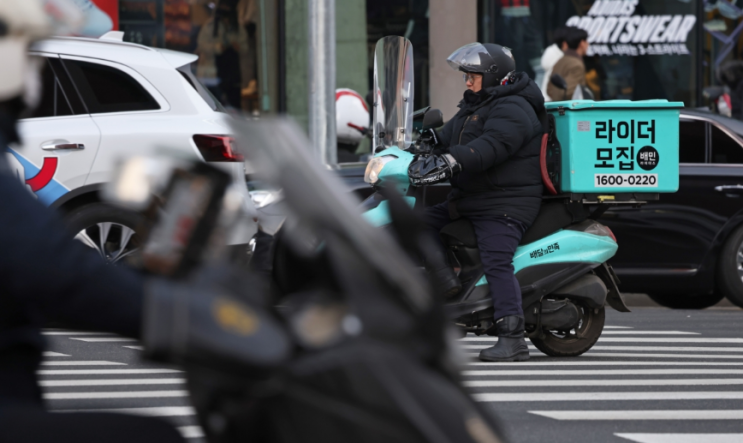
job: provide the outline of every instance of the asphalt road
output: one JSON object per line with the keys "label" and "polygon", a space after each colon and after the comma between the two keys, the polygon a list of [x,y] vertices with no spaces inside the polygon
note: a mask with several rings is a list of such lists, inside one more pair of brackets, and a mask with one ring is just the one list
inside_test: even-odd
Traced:
{"label": "asphalt road", "polygon": [[[549,358],[532,348],[532,358],[528,362],[502,364],[482,363],[475,360],[478,350],[494,343],[487,338],[468,336],[461,343],[470,359],[463,368],[463,376],[476,398],[499,418],[504,432],[512,443],[549,442],[731,443],[743,441],[743,317],[743,310],[722,306],[702,311],[676,311],[653,307],[636,307],[632,313],[607,312],[607,326],[601,339],[591,351],[579,358]],[[111,335],[48,329],[50,350],[40,374],[47,403],[52,410],[109,410],[162,417],[172,423],[192,442],[203,441],[183,384],[183,374],[176,369],[141,361],[136,342]]]}

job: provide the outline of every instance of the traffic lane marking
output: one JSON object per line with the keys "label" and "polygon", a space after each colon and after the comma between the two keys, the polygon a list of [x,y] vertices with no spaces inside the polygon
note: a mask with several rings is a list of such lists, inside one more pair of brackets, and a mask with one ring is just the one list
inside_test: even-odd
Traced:
{"label": "traffic lane marking", "polygon": [[609,361],[604,362],[596,361],[527,361],[525,362],[472,362],[467,364],[467,366],[487,366],[491,367],[496,366],[510,367],[521,366],[615,366],[619,364],[625,366],[742,366],[743,362],[687,362],[643,361],[625,361],[623,362]]}
{"label": "traffic lane marking", "polygon": [[56,400],[103,399],[123,399],[158,398],[181,397],[186,397],[189,395],[187,390],[174,390],[170,391],[125,391],[103,392],[76,392],[54,393],[44,393],[42,397],[46,400]]}
{"label": "traffic lane marking", "polygon": [[466,376],[522,376],[545,375],[569,375],[573,376],[578,375],[694,375],[743,375],[743,370],[739,369],[614,369],[604,370],[599,370],[469,370],[461,371],[461,375]]}
{"label": "traffic lane marking", "polygon": [[[738,352],[743,353],[743,347],[708,346],[628,346],[618,345],[604,346],[598,345],[591,348],[589,352],[598,350],[619,351],[637,351],[656,352],[660,351],[683,352]],[[485,349],[492,346],[491,344],[483,344],[481,345],[461,345],[458,347],[465,349]],[[539,351],[535,346],[529,344],[529,349]]]}
{"label": "traffic lane marking", "polygon": [[177,428],[178,430],[184,438],[200,438],[204,437],[203,429],[199,426],[183,426]]}
{"label": "traffic lane marking", "polygon": [[471,395],[476,402],[535,402],[588,401],[619,401],[642,400],[743,400],[743,391],[728,392],[724,391],[659,391],[657,392],[592,392],[578,393],[572,392],[550,393],[543,392],[531,393],[475,393]]}
{"label": "traffic lane marking", "polygon": [[93,369],[71,370],[38,370],[37,375],[111,375],[134,374],[147,374],[170,373],[182,373],[182,370],[155,368],[149,369]]}
{"label": "traffic lane marking", "polygon": [[88,409],[64,410],[57,410],[52,412],[69,413],[91,412],[116,413],[154,417],[167,417],[192,416],[196,414],[195,408],[188,406],[166,406],[164,407],[150,407],[128,408],[114,408],[108,409],[104,408]]}
{"label": "traffic lane marking", "polygon": [[183,384],[187,381],[182,378],[154,378],[150,379],[103,379],[81,380],[42,380],[38,382],[41,387],[64,387],[97,386],[113,386],[136,385],[151,385],[174,384]]}
{"label": "traffic lane marking", "polygon": [[592,410],[584,411],[572,410],[568,411],[560,410],[555,411],[528,411],[529,413],[546,417],[558,420],[652,420],[743,420],[743,410],[623,410],[601,411]]}
{"label": "traffic lane marking", "polygon": [[125,363],[114,362],[108,361],[42,361],[40,365],[47,366],[90,366],[113,365],[128,365]]}
{"label": "traffic lane marking", "polygon": [[743,434],[677,434],[665,434],[659,433],[655,434],[645,433],[614,433],[615,436],[627,439],[639,443],[697,443],[701,442],[708,443],[740,443],[743,439]]}
{"label": "traffic lane marking", "polygon": [[489,387],[579,387],[612,386],[706,386],[743,385],[743,379],[739,378],[724,379],[716,378],[714,379],[655,379],[613,380],[609,379],[589,380],[582,379],[578,380],[490,380],[464,381],[463,385],[470,388]]}
{"label": "traffic lane marking", "polygon": [[86,338],[70,337],[71,340],[75,340],[79,341],[92,343],[101,342],[136,342],[137,339],[122,337],[96,337]]}
{"label": "traffic lane marking", "polygon": [[[670,337],[605,337],[602,336],[598,341],[599,342],[631,343],[641,342],[674,343],[743,343],[743,338],[712,338],[690,337],[686,338]],[[487,337],[468,337],[458,340],[462,342],[477,341],[492,342],[494,345],[497,341],[497,338]]]}
{"label": "traffic lane marking", "polygon": [[[737,355],[695,354],[663,354],[649,353],[645,354],[641,353],[618,353],[596,352],[590,352],[590,351],[576,358],[599,358],[603,357],[608,358],[663,358],[686,359],[743,359],[743,355]],[[552,358],[540,353],[531,353],[531,357],[536,357],[544,359]],[[479,353],[467,353],[466,356],[473,357],[479,356]],[[615,360],[612,364],[619,364]]]}

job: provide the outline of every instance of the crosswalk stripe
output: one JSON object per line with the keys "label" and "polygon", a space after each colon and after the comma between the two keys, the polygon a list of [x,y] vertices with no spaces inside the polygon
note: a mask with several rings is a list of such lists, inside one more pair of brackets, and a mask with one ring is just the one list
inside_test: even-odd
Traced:
{"label": "crosswalk stripe", "polygon": [[42,397],[46,400],[61,400],[84,399],[117,399],[140,398],[155,398],[178,397],[188,397],[188,391],[184,390],[174,390],[172,391],[142,391],[110,392],[76,392],[54,393],[44,393]]}
{"label": "crosswalk stripe", "polygon": [[[667,354],[645,353],[618,353],[596,352],[590,352],[590,351],[580,356],[583,358],[657,358],[688,359],[743,359],[743,355],[732,355],[728,354],[724,355],[706,354]],[[540,358],[551,358],[538,351],[530,350],[530,356]],[[467,353],[466,356],[473,357],[478,357],[480,353]],[[624,362],[619,363],[623,364]]]}
{"label": "crosswalk stripe", "polygon": [[110,375],[133,374],[147,374],[170,373],[179,373],[183,371],[178,370],[168,369],[153,368],[151,369],[95,369],[71,370],[41,370],[37,371],[37,375]]}
{"label": "crosswalk stripe", "polygon": [[[598,341],[599,343],[603,342],[610,343],[625,343],[646,342],[650,343],[654,342],[661,343],[743,343],[743,338],[709,338],[691,337],[687,338],[669,337],[602,337]],[[465,342],[473,341],[480,342],[486,342],[497,343],[497,337],[466,337],[459,340]]]}
{"label": "crosswalk stripe", "polygon": [[693,337],[687,338],[665,337],[655,337],[651,338],[641,337],[633,337],[625,338],[609,337],[605,338],[601,337],[598,342],[650,342],[673,343],[743,343],[743,338],[699,338]]}
{"label": "crosswalk stripe", "polygon": [[[472,362],[467,364],[467,366],[488,366],[486,367],[500,366],[512,368],[514,367],[535,366],[546,366],[550,367],[557,366],[615,366],[617,362],[611,361],[606,362],[594,361],[587,361],[583,360],[584,356],[577,357],[577,361],[537,361],[515,362]],[[620,364],[624,366],[743,366],[743,362],[677,362],[655,361],[627,361]]]}
{"label": "crosswalk stripe", "polygon": [[652,375],[738,375],[743,374],[743,370],[739,369],[611,369],[609,370],[468,370],[460,372],[464,376],[522,376],[545,375]]}
{"label": "crosswalk stripe", "polygon": [[[656,352],[660,351],[677,352],[719,352],[742,353],[743,356],[743,347],[724,347],[712,346],[706,347],[698,346],[694,347],[678,346],[628,346],[616,345],[604,346],[598,345],[591,348],[589,352],[602,350],[607,351],[633,351]],[[459,345],[459,349],[478,350],[487,348],[493,346],[495,343],[471,345]],[[538,350],[535,346],[529,344],[529,350]]]}
{"label": "crosswalk stripe", "polygon": [[638,379],[628,380],[624,379],[618,380],[588,380],[584,379],[574,380],[499,380],[467,381],[463,382],[464,386],[473,388],[478,387],[569,387],[596,386],[713,386],[736,385],[743,385],[743,379],[739,378],[735,379],[715,378],[717,379]]}
{"label": "crosswalk stripe", "polygon": [[614,401],[637,400],[743,400],[743,391],[732,392],[728,391],[682,391],[680,392],[590,392],[580,393],[568,392],[550,393],[544,392],[530,393],[475,393],[471,395],[478,402],[535,402],[556,401],[560,402],[567,401]]}
{"label": "crosswalk stripe", "polygon": [[602,335],[666,335],[702,335],[696,332],[672,331],[652,331],[630,330],[606,330],[602,332]]}
{"label": "crosswalk stripe", "polygon": [[49,331],[42,331],[42,335],[54,336],[65,335],[78,335],[82,336],[101,335],[114,335],[106,332],[101,332],[79,331],[61,330]]}
{"label": "crosswalk stripe", "polygon": [[604,329],[633,329],[633,327],[623,326],[606,326],[605,324]]}
{"label": "crosswalk stripe", "polygon": [[200,438],[204,437],[204,433],[200,426],[183,426],[177,428],[178,430],[184,438]]}
{"label": "crosswalk stripe", "polygon": [[743,355],[732,355],[728,354],[724,355],[708,354],[671,354],[639,353],[618,353],[596,352],[588,352],[582,356],[589,357],[634,358],[667,358],[690,359],[743,359]]}
{"label": "crosswalk stripe", "polygon": [[86,338],[70,337],[71,340],[76,340],[86,342],[132,342],[137,341],[136,339],[123,337],[96,337]]}
{"label": "crosswalk stripe", "polygon": [[627,439],[637,443],[697,443],[701,442],[708,443],[740,443],[743,439],[743,434],[673,434],[625,433],[614,433],[615,436]]}
{"label": "crosswalk stripe", "polygon": [[591,350],[627,351],[642,351],[655,352],[660,351],[683,352],[743,352],[743,347],[736,347],[700,346],[695,347],[677,346],[625,346],[619,345],[603,346],[599,345],[591,348]]}
{"label": "crosswalk stripe", "polygon": [[139,346],[134,345],[130,346],[122,346],[125,348],[137,350],[143,350],[144,348],[143,346]]}
{"label": "crosswalk stripe", "polygon": [[185,383],[185,379],[181,378],[154,378],[152,379],[102,379],[70,380],[45,380],[39,381],[39,385],[43,387],[61,387],[84,386],[101,386],[146,385],[179,384]]}
{"label": "crosswalk stripe", "polygon": [[43,352],[43,356],[46,357],[70,357],[70,355],[66,354],[62,354],[62,353],[46,351],[47,352]]}
{"label": "crosswalk stripe", "polygon": [[196,413],[195,408],[188,406],[181,406],[177,407],[170,406],[166,407],[151,407],[129,408],[114,408],[108,409],[104,408],[100,409],[86,409],[60,410],[52,411],[55,412],[66,413],[71,412],[75,413],[80,412],[94,412],[117,413],[155,417],[166,417],[189,416],[195,415]]}
{"label": "crosswalk stripe", "polygon": [[43,361],[40,365],[49,366],[91,366],[114,365],[127,365],[124,363],[105,361]]}
{"label": "crosswalk stripe", "polygon": [[558,420],[743,420],[743,410],[616,410],[606,411],[586,410],[582,411],[574,410],[567,411],[561,410],[555,411],[528,411],[529,413],[546,417]]}

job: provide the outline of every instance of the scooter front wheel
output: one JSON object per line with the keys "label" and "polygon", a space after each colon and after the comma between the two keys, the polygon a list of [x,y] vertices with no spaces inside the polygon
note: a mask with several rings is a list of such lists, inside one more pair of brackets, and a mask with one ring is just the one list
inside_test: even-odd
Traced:
{"label": "scooter front wheel", "polygon": [[536,334],[531,340],[535,347],[547,355],[557,357],[567,357],[578,356],[586,352],[593,347],[600,337],[604,327],[605,319],[605,307],[594,309],[582,306],[577,306],[581,311],[581,319],[577,327],[569,331],[564,331],[542,330],[543,335],[542,339]]}

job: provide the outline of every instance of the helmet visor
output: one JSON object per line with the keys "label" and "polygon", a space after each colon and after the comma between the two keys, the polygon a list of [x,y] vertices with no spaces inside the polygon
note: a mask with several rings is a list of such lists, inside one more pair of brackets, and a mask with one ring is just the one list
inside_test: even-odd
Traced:
{"label": "helmet visor", "polygon": [[447,62],[452,68],[466,72],[481,73],[495,73],[498,69],[497,64],[484,45],[476,42],[463,46],[455,51],[447,58]]}

